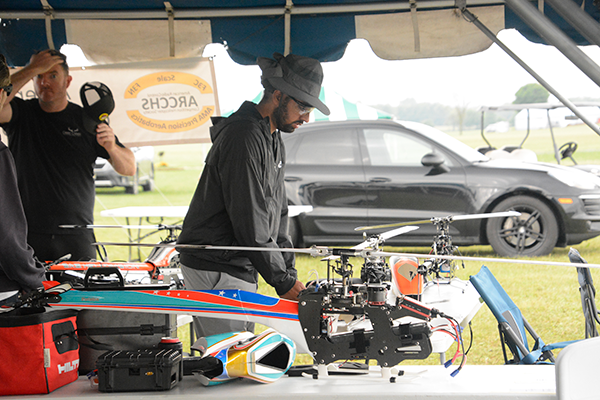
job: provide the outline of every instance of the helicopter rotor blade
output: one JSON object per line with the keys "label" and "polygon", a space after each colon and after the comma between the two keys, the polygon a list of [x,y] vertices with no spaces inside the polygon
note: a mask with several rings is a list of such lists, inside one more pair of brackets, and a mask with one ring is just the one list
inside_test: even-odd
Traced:
{"label": "helicopter rotor blade", "polygon": [[[381,240],[386,240],[405,233],[419,229],[419,227],[415,226],[406,226],[387,231],[382,233],[378,235]],[[366,248],[372,242],[369,240],[365,240],[365,241],[351,248],[352,249],[361,250]]]}
{"label": "helicopter rotor blade", "polygon": [[361,226],[354,228],[355,231],[359,231],[379,229],[398,227],[423,224],[430,223],[431,223],[431,219],[426,219],[428,220],[421,220],[405,222],[385,224],[380,225],[368,226]]}
{"label": "helicopter rotor blade", "polygon": [[399,228],[384,232],[380,235],[383,240],[386,240],[402,234],[410,232],[419,229],[419,227],[417,226],[407,226]]}
{"label": "helicopter rotor blade", "polygon": [[524,259],[487,258],[485,257],[459,256],[440,255],[428,254],[394,252],[383,252],[385,251],[370,252],[367,250],[363,250],[361,257],[388,257],[392,256],[411,257],[425,259],[459,260],[470,261],[493,262],[501,263],[537,265],[550,266],[572,267],[595,268],[600,268],[600,264],[573,263],[569,262],[560,262]]}
{"label": "helicopter rotor blade", "polygon": [[147,243],[130,243],[108,242],[98,242],[91,245],[114,246],[124,246],[147,247],[173,247],[185,249],[210,250],[222,250],[245,251],[259,251],[282,252],[286,252],[306,254],[310,255],[314,257],[321,256],[326,256],[331,254],[331,250],[326,247],[313,246],[309,248],[300,249],[294,248],[281,248],[259,247],[229,246],[205,245],[184,244],[168,243],[159,243],[155,244]]}
{"label": "helicopter rotor blade", "polygon": [[[501,217],[520,216],[520,213],[516,211],[508,211],[504,212],[490,213],[474,214],[470,214],[442,217],[451,220],[462,220],[479,219]],[[353,230],[359,231],[379,229],[390,228],[399,226],[416,225],[418,224],[433,223],[434,219],[439,219],[435,217],[428,220],[422,220],[406,222],[395,223],[379,225],[369,226],[364,226],[358,227]]]}
{"label": "helicopter rotor blade", "polygon": [[[385,240],[420,228],[417,226],[407,226],[391,230],[378,235],[380,239]],[[373,242],[368,239],[350,249],[355,250],[361,250],[366,249]],[[322,260],[327,260],[327,259],[331,260],[340,258],[336,255],[329,255]]]}
{"label": "helicopter rotor blade", "polygon": [[59,228],[72,229],[90,229],[113,228],[136,229],[150,229],[154,230],[169,229],[181,229],[181,225],[164,225],[160,224],[158,225],[59,225]]}
{"label": "helicopter rotor blade", "polygon": [[488,213],[476,214],[469,214],[453,216],[451,217],[453,221],[461,220],[480,219],[484,219],[500,217],[509,217],[513,216],[516,217],[521,215],[521,213],[516,211],[507,211],[505,212]]}
{"label": "helicopter rotor blade", "polygon": [[249,251],[273,251],[306,254],[316,257],[324,257],[332,255],[346,255],[352,257],[368,258],[398,256],[403,257],[412,257],[420,259],[439,259],[490,262],[518,264],[589,268],[596,268],[600,269],[600,264],[561,262],[531,260],[529,259],[514,259],[461,256],[438,255],[432,254],[410,253],[377,251],[369,249],[362,249],[332,248],[317,246],[299,249],[293,248],[240,247],[234,246],[224,246],[202,245],[185,244],[163,243],[154,244],[148,243],[124,243],[98,242],[91,245],[116,246],[159,247],[173,247],[204,250],[226,250]]}

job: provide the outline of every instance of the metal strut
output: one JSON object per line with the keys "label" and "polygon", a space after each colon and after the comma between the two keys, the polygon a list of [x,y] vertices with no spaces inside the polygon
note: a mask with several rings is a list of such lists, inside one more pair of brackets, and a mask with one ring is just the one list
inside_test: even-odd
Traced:
{"label": "metal strut", "polygon": [[[574,2],[569,0],[545,0],[558,13],[589,42],[596,45],[600,45],[600,24]],[[583,0],[582,5],[586,4]]]}
{"label": "metal strut", "polygon": [[[552,23],[550,20],[527,1],[521,0],[505,0],[507,5],[526,23],[544,39],[549,44],[554,46],[570,60],[575,65],[593,81],[600,87],[600,67],[581,50],[577,46],[574,41]],[[568,3],[572,0],[560,0],[564,3]],[[563,12],[568,12],[568,9],[562,9]]]}
{"label": "metal strut", "polygon": [[563,96],[530,67],[514,53],[490,30],[473,14],[464,6],[459,8],[464,18],[475,25],[479,29],[491,40],[495,43],[529,73],[535,79],[545,88],[587,125],[597,134],[600,136],[600,128],[595,123],[590,120],[569,100]]}

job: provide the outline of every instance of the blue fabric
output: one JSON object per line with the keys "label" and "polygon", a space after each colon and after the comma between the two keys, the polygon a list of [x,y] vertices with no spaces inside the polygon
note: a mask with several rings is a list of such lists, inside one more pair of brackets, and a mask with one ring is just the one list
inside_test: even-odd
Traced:
{"label": "blue fabric", "polygon": [[[0,51],[6,58],[9,66],[23,66],[27,64],[34,53],[49,48],[46,37],[45,22],[43,19],[31,20],[19,19],[21,20],[11,19],[8,20],[2,19],[0,26]],[[51,24],[54,44],[58,50],[66,42],[66,33],[64,20],[53,20]]]}
{"label": "blue fabric", "polygon": [[[583,37],[580,33],[560,16],[550,5],[546,3],[544,9],[544,15],[550,20],[578,45],[590,45],[589,41]],[[505,9],[505,27],[508,29],[512,28],[517,30],[526,38],[530,41],[536,43],[549,44],[524,22],[507,6]],[[585,1],[584,10],[597,22],[600,18],[600,11],[593,1]],[[580,7],[583,0],[572,0]],[[531,3],[537,7],[537,0]]]}
{"label": "blue fabric", "polygon": [[[499,323],[508,322],[505,316],[509,313],[517,324],[523,344],[529,349],[523,317],[519,309],[505,291],[490,271],[486,266],[482,266],[478,274],[470,277],[471,282],[497,319]],[[579,340],[568,341],[550,344],[546,345],[540,337],[535,339],[535,343],[529,354],[523,355],[519,349],[515,346],[511,346],[518,352],[518,364],[533,364],[544,363],[538,361],[543,352],[562,348]],[[506,340],[509,341],[509,337],[505,335]]]}
{"label": "blue fabric", "polygon": [[[214,43],[226,43],[231,57],[240,64],[255,64],[257,57],[262,56],[271,57],[274,52],[284,52],[284,15],[265,17],[253,17],[203,18],[211,21],[212,39]],[[334,61],[341,58],[348,42],[356,37],[355,16],[373,13],[388,13],[359,11],[355,12],[316,14],[293,14],[291,26],[291,50],[295,54],[311,57],[324,61]],[[30,20],[3,19],[0,28],[0,52],[6,55],[10,66],[24,66],[35,50],[48,48],[45,37],[45,21],[42,19]],[[141,10],[165,12],[164,1],[152,0],[123,1],[119,0],[88,1],[72,0],[53,0],[50,2],[55,12],[76,11],[114,11],[129,12],[133,15]],[[175,12],[196,9],[212,9],[274,7],[281,9],[285,8],[286,0],[256,0],[252,1],[230,0],[179,0],[173,3]],[[581,34],[566,22],[549,5],[545,6],[545,15],[579,45],[589,44]],[[509,7],[505,7],[505,27],[519,30],[528,40],[544,43],[540,37],[511,11]],[[39,0],[2,0],[2,11],[42,12],[42,7]],[[382,0],[294,0],[294,6],[361,5],[380,3]],[[52,20],[55,47],[60,48],[66,41],[65,24],[63,19]],[[585,1],[585,11],[598,22],[600,16],[600,12],[592,1]],[[582,0],[575,0],[576,4],[581,4]],[[399,1],[408,4],[408,0]],[[472,11],[477,12],[476,6]]]}
{"label": "blue fabric", "polygon": [[499,322],[508,322],[504,315],[507,311],[512,315],[518,326],[520,335],[525,346],[529,348],[522,315],[520,310],[508,295],[486,266],[482,266],[480,272],[476,275],[469,278],[494,315]]}

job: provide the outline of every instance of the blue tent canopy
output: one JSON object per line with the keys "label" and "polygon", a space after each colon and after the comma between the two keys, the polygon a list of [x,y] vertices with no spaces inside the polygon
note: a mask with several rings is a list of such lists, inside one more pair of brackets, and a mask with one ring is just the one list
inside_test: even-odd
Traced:
{"label": "blue tent canopy", "polygon": [[[494,32],[507,28],[515,28],[531,41],[545,43],[543,39],[500,0],[416,0],[381,1],[371,0],[170,0],[144,0],[128,1],[114,0],[92,1],[70,0],[3,0],[0,6],[0,50],[14,67],[25,65],[33,52],[53,46],[59,48],[66,43],[78,44],[89,58],[94,59],[94,54],[100,52],[119,54],[118,50],[150,48],[143,36],[156,34],[157,27],[149,23],[142,34],[132,21],[160,21],[165,27],[158,29],[168,43],[164,53],[152,50],[156,58],[176,57],[180,42],[193,40],[191,46],[201,50],[208,43],[225,43],[232,59],[241,64],[253,64],[259,56],[270,56],[275,52],[283,53],[287,50],[324,61],[334,61],[340,59],[349,41],[358,37],[366,37],[381,58],[395,59],[461,55],[483,50],[492,43],[487,39],[478,47],[469,47],[473,40],[473,34],[462,28],[473,25],[451,12],[462,2],[474,14],[494,27]],[[547,3],[543,13],[578,45],[585,45],[589,42]],[[191,23],[203,21],[206,37],[191,33],[180,33],[179,27],[183,21]],[[441,29],[444,35],[436,34],[441,48],[429,51],[426,36],[433,29]],[[589,0],[584,2],[584,11],[597,22],[600,16],[600,10]],[[133,31],[121,31],[113,25],[114,21],[125,22]],[[100,62],[119,62],[128,61],[127,57],[115,55],[113,60],[99,58]],[[101,40],[98,50],[86,41],[94,39]],[[441,43],[446,38],[456,49]],[[105,35],[107,43],[102,50],[101,42]],[[86,21],[99,21],[98,28]],[[538,6],[538,0],[520,0],[529,2]],[[110,34],[117,38],[111,42]],[[578,5],[584,0],[575,0]],[[196,32],[193,26],[189,32]]]}

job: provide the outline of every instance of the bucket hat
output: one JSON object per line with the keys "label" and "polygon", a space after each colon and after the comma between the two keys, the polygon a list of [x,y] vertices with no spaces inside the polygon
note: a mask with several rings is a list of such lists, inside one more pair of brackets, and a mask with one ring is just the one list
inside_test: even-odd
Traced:
{"label": "bucket hat", "polygon": [[322,67],[319,61],[311,58],[292,54],[285,56],[279,53],[273,53],[273,59],[263,57],[259,57],[257,62],[262,72],[262,77],[263,87],[267,81],[274,89],[278,90],[295,99],[299,100],[317,108],[321,112],[326,115],[330,115],[330,110],[319,98],[323,76],[323,72]]}

